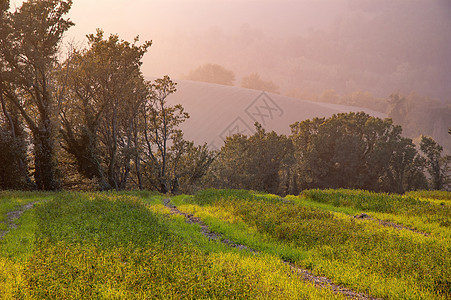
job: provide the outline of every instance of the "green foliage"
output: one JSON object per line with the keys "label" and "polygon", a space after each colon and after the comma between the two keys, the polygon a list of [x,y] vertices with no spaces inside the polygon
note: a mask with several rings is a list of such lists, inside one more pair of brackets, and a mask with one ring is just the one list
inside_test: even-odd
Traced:
{"label": "green foliage", "polygon": [[406,188],[413,189],[421,187],[424,180],[421,162],[412,140],[401,137],[402,127],[393,125],[391,120],[372,117],[364,113],[344,113],[327,118],[317,118],[296,123],[291,125],[292,133],[291,138],[295,147],[295,153],[296,163],[294,172],[298,175],[299,187],[304,188],[355,188],[379,191],[403,193]]}
{"label": "green foliage", "polygon": [[204,82],[220,84],[225,85],[232,85],[235,80],[235,75],[232,70],[228,70],[217,64],[213,64],[209,63],[200,66],[197,68],[189,72],[185,79],[196,81],[200,81]]}
{"label": "green foliage", "polygon": [[302,192],[303,195],[317,202],[326,203],[336,206],[341,206],[352,207],[359,210],[366,211],[388,212],[392,213],[397,212],[405,208],[407,211],[409,207],[416,207],[427,206],[427,203],[423,203],[415,198],[398,195],[371,192],[355,190],[343,190],[345,189],[333,190],[307,190]]}
{"label": "green foliage", "polygon": [[428,191],[424,190],[422,191],[412,191],[405,194],[408,196],[418,198],[431,198],[439,200],[451,200],[451,192],[447,191]]}
{"label": "green foliage", "polygon": [[[269,248],[276,249],[274,253],[287,260],[294,261],[338,282],[362,291],[369,291],[373,295],[393,299],[445,299],[449,298],[450,258],[450,237],[442,239],[439,235],[426,237],[409,231],[385,227],[374,221],[361,221],[339,213],[329,211],[326,206],[319,207],[305,206],[294,198],[294,202],[249,200],[249,194],[245,194],[243,199],[227,196],[237,191],[219,191],[209,190],[205,195],[203,191],[197,201],[203,204],[202,208],[188,205],[181,208],[199,217],[216,228],[230,238],[239,238],[255,249],[265,250]],[[443,207],[407,197],[378,194],[360,191],[307,191],[306,194],[314,200],[350,208],[349,212],[356,210],[369,212],[374,211],[391,211],[397,215],[397,210],[403,207],[406,214],[421,216],[427,214],[423,220],[431,219],[428,222],[440,222],[441,218],[450,216],[449,207]],[[204,198],[215,199],[208,204],[202,202]],[[281,245],[292,250],[283,252]],[[447,231],[446,227],[442,227],[440,231]]]}
{"label": "green foliage", "polygon": [[51,197],[52,193],[40,192],[28,192],[6,191],[0,191],[0,222],[6,221],[6,216],[9,211],[12,211],[20,208],[20,207],[29,203],[48,199]]}
{"label": "green foliage", "polygon": [[148,42],[138,45],[138,38],[132,43],[122,40],[115,34],[105,38],[102,30],[97,30],[96,34],[88,35],[89,49],[73,50],[60,73],[60,83],[66,86],[65,94],[70,100],[63,103],[61,116],[63,148],[69,153],[81,176],[88,179],[97,179],[101,190],[114,188],[124,189],[127,185],[130,169],[130,163],[138,149],[137,141],[134,135],[138,123],[137,112],[143,104],[148,93],[140,68],[142,58],[152,43]]}
{"label": "green foliage", "polygon": [[0,256],[6,257],[11,259],[15,261],[24,261],[30,256],[34,249],[36,240],[35,235],[37,228],[36,217],[35,219],[34,211],[26,211],[16,223],[16,225],[19,227],[14,230],[14,234],[6,234],[0,242]]}
{"label": "green foliage", "polygon": [[189,118],[189,115],[180,104],[170,105],[167,100],[168,96],[176,91],[176,83],[171,80],[168,75],[162,78],[155,80],[155,83],[149,84],[150,94],[140,112],[143,122],[143,128],[140,130],[143,143],[143,152],[140,158],[144,163],[142,167],[146,170],[142,173],[147,179],[147,186],[162,193],[173,192],[177,190],[177,181],[180,176],[178,168],[178,163],[191,145],[192,152],[194,147],[183,139],[183,133],[178,128],[179,125]]}
{"label": "green foliage", "polygon": [[289,165],[291,161],[293,149],[291,141],[284,135],[279,135],[274,132],[266,132],[259,123],[255,123],[256,133],[249,137],[238,134],[227,138],[217,157],[213,163],[205,181],[205,186],[220,188],[249,189],[263,191],[270,193],[285,194],[288,192],[289,171]]}
{"label": "green foliage", "polygon": [[[91,194],[69,193],[56,194],[54,198],[38,206],[25,217],[23,223],[35,223],[27,230],[34,234],[31,247],[27,248],[27,260],[6,256],[4,251],[10,243],[0,244],[0,299],[70,298],[75,299],[97,298],[102,299],[247,299],[342,299],[328,290],[320,290],[292,276],[292,271],[276,257],[264,254],[257,256],[228,248],[219,242],[210,242],[201,234],[198,226],[185,223],[183,219],[170,217],[152,212],[143,202],[154,203],[149,197],[162,197],[154,194],[147,195],[141,192],[127,193],[108,192]],[[23,237],[23,231],[14,230],[7,235],[12,237]]]}
{"label": "green foliage", "polygon": [[34,178],[38,188],[44,190],[55,190],[59,188],[57,152],[56,142],[57,128],[56,120],[58,116],[57,101],[55,67],[58,63],[57,55],[63,35],[73,24],[70,20],[64,19],[71,6],[73,1],[53,0],[42,1],[30,0],[24,2],[20,8],[13,13],[7,14],[4,21],[2,15],[0,53],[0,69],[1,85],[0,92],[7,100],[13,106],[18,110],[31,133],[34,146],[33,150]]}
{"label": "green foliage", "polygon": [[[449,230],[451,211],[451,206],[444,204],[443,200],[437,201],[425,201],[418,198],[418,194],[413,193],[402,196],[351,190],[307,190],[302,193],[305,197],[318,203],[322,203],[338,207],[351,208],[358,212],[373,212],[375,216],[384,219],[388,219],[414,228],[418,230],[433,234],[438,237],[451,238],[451,233]],[[428,194],[433,197],[435,194]]]}
{"label": "green foliage", "polygon": [[[156,243],[150,248],[139,251],[134,251],[127,248],[117,248],[107,252],[99,251],[91,246],[77,246],[68,248],[66,243],[47,248],[36,256],[25,273],[30,279],[26,287],[16,294],[22,297],[39,298],[45,297],[56,298],[73,298],[77,299],[96,298],[140,299],[147,298],[172,299],[195,299],[213,298],[228,299],[232,298],[244,299],[248,298],[267,299],[274,297],[281,299],[301,299],[307,297],[311,299],[335,298],[331,292],[320,292],[307,285],[302,286],[293,284],[286,266],[274,264],[273,259],[266,257],[255,259],[230,253],[222,255],[211,254],[207,256],[202,252],[187,245],[164,247]],[[70,257],[66,262],[57,257]],[[271,274],[270,277],[263,274]]]}
{"label": "green foliage", "polygon": [[[23,262],[33,252],[35,241],[35,233],[37,229],[37,225],[34,210],[28,210],[23,213],[20,219],[13,221],[17,228],[13,229],[9,228],[9,233],[4,236],[0,241],[0,265],[10,259],[15,262]],[[0,191],[0,231],[7,229],[7,216],[8,212],[16,211],[20,211],[22,207],[33,202],[35,207],[46,201],[48,201],[53,197],[54,193],[38,192],[22,192]],[[0,274],[0,282],[2,277]],[[1,290],[1,283],[0,285],[0,292]],[[6,270],[11,270],[7,268]]]}
{"label": "green foliage", "polygon": [[225,200],[237,200],[260,201],[279,201],[282,199],[275,195],[271,195],[260,192],[257,192],[248,190],[224,189],[215,189],[211,188],[211,189],[202,190],[198,192],[191,198],[185,199],[186,202],[191,203],[195,203],[202,206],[214,204],[216,201]]}
{"label": "green foliage", "polygon": [[[450,217],[449,206],[422,200],[424,196],[432,197],[433,193],[423,194],[422,198],[348,190],[328,191],[311,190],[298,197],[282,199],[278,196],[243,190],[210,190],[198,192],[195,196],[180,195],[173,199],[180,209],[202,219],[215,231],[223,233],[224,237],[261,251],[259,255],[230,248],[218,241],[210,241],[202,234],[198,225],[189,225],[181,216],[171,216],[169,210],[160,204],[163,195],[141,191],[129,192],[36,194],[32,193],[1,192],[3,212],[10,211],[30,201],[36,202],[35,208],[23,214],[18,221],[19,227],[9,232],[0,243],[0,294],[4,299],[69,298],[81,299],[92,298],[142,299],[147,298],[188,298],[321,299],[341,298],[326,290],[318,289],[292,275],[292,271],[280,259],[295,263],[345,286],[380,297],[394,299],[449,299],[450,246],[451,236],[433,231],[430,236],[383,226],[373,220],[357,220],[342,213],[364,212],[376,216],[392,217],[404,223],[409,216],[425,216],[417,222],[439,223],[442,217]],[[445,232],[450,229],[448,225],[436,230]]]}
{"label": "green foliage", "polygon": [[172,181],[171,192],[179,192],[192,194],[202,188],[202,180],[208,171],[215,158],[216,153],[210,150],[206,144],[195,146],[193,142],[182,141],[180,144],[175,144],[172,148],[173,158],[170,162],[170,168],[172,171]]}
{"label": "green foliage", "polygon": [[447,155],[446,156],[442,156],[443,147],[441,146],[430,137],[422,136],[420,143],[420,147],[421,151],[425,154],[426,158],[426,166],[431,179],[430,185],[433,190],[440,190],[447,186],[451,181],[449,174],[450,168],[451,156]]}
{"label": "green foliage", "polygon": [[150,241],[154,241],[159,236],[165,238],[168,234],[164,227],[160,225],[159,219],[144,207],[139,199],[131,196],[111,194],[83,195],[68,193],[63,193],[36,211],[39,227],[38,238],[48,243],[64,242],[77,244],[86,241],[91,241],[100,249],[107,249],[113,247],[118,247],[128,242],[137,247],[143,247]]}
{"label": "green foliage", "polygon": [[142,59],[150,46],[150,41],[138,46],[138,37],[132,43],[122,40],[115,34],[105,38],[102,30],[98,30],[96,34],[88,35],[89,48],[72,52],[60,74],[61,83],[67,84],[66,95],[71,100],[64,103],[61,112],[63,148],[69,155],[69,166],[75,164],[77,168],[74,181],[97,181],[100,190],[117,189],[146,188],[166,192],[177,192],[179,188],[194,185],[204,174],[212,159],[207,147],[196,147],[192,142],[184,141],[182,132],[178,128],[189,116],[180,104],[170,105],[167,101],[167,97],[176,92],[176,84],[167,75],[152,82],[146,82],[141,72]]}
{"label": "green foliage", "polygon": [[[146,83],[141,72],[142,59],[152,42],[140,44],[137,36],[132,43],[120,39],[118,35],[112,34],[106,38],[100,28],[93,34],[87,35],[88,47],[84,49],[72,49],[64,62],[59,61],[61,37],[74,23],[64,18],[72,6],[72,0],[29,0],[13,13],[5,11],[8,3],[1,3],[0,50],[0,99],[2,111],[0,115],[0,151],[5,154],[0,161],[0,188],[31,188],[33,179],[39,190],[56,190],[63,187],[106,190],[113,189],[152,188],[164,192],[177,192],[181,185],[190,190],[204,174],[212,159],[207,147],[197,147],[183,139],[183,135],[177,126],[189,117],[181,105],[168,105],[166,97],[176,91],[174,82],[167,76]],[[32,141],[34,147],[27,147],[27,140]],[[179,162],[183,169],[178,171]],[[59,143],[64,151],[60,151]]]}
{"label": "green foliage", "polygon": [[241,86],[244,88],[246,88],[275,93],[279,93],[279,86],[278,86],[271,81],[266,81],[260,78],[260,77],[257,73],[253,73],[243,78]]}
{"label": "green foliage", "polygon": [[26,175],[23,173],[26,172],[24,164],[26,160],[26,147],[25,136],[15,137],[1,126],[0,127],[0,190],[9,189],[27,189]]}

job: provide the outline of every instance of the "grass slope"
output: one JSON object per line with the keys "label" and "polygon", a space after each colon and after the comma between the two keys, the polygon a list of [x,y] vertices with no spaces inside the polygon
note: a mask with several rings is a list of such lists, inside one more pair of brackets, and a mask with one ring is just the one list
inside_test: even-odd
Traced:
{"label": "grass slope", "polygon": [[[52,194],[0,192],[0,216],[5,220],[8,211],[16,210],[27,203],[34,202],[34,208],[25,212],[17,222],[19,226],[8,233],[0,242],[0,299],[252,299],[342,299],[327,289],[319,289],[299,279],[282,260],[289,261],[357,291],[388,299],[451,299],[451,239],[449,193],[421,193],[398,196],[346,190],[306,191],[302,194],[281,199],[277,196],[241,190],[204,190],[193,196],[184,195],[173,197],[171,201],[182,211],[193,214],[225,237],[258,250],[258,255],[228,247],[218,241],[209,241],[201,232],[199,225],[186,223],[182,216],[170,215],[170,210],[162,205],[162,196],[146,192],[102,193],[56,193]],[[411,231],[382,226],[373,220],[359,220],[351,216],[363,212],[379,219],[383,218],[430,233],[426,236]]]}
{"label": "grass slope", "polygon": [[[179,217],[169,216],[167,210],[160,205],[161,197],[149,194],[103,193],[90,194],[72,193],[53,194],[52,199],[34,198],[35,208],[22,214],[19,228],[10,232],[0,243],[0,294],[3,299],[93,299],[289,299],[340,299],[329,291],[317,289],[310,284],[301,281],[292,274],[291,270],[276,257],[268,254],[257,255],[228,248],[219,242],[210,242],[200,232],[198,226],[189,225]],[[17,240],[23,241],[21,245],[17,244]]]}
{"label": "grass slope", "polygon": [[[199,193],[191,198],[185,198],[178,202],[179,208],[200,218],[217,231],[232,239],[258,250],[271,253],[330,278],[335,282],[375,296],[392,299],[449,299],[451,287],[451,245],[449,237],[450,228],[446,220],[450,219],[450,207],[416,199],[411,197],[392,196],[358,191],[308,191],[298,197],[290,197],[291,202],[283,201],[274,196],[245,191],[220,191],[208,190]],[[371,220],[358,220],[351,217],[353,213],[365,212],[402,221],[409,225],[413,217],[419,229],[431,229],[431,235],[427,237],[414,232],[387,227]]]}

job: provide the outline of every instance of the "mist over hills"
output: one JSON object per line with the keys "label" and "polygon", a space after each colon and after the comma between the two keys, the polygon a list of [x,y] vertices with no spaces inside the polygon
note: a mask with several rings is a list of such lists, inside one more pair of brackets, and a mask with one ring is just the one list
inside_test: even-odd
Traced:
{"label": "mist over hills", "polygon": [[[359,90],[368,91],[379,97],[386,97],[395,92],[407,94],[415,92],[447,103],[451,103],[451,61],[448,56],[451,51],[451,6],[449,1],[398,0],[394,1],[377,0],[373,1],[323,1],[262,1],[257,3],[250,1],[224,1],[211,1],[198,9],[197,19],[187,16],[187,29],[178,28],[173,31],[168,30],[155,41],[151,54],[146,58],[144,71],[151,75],[169,74],[173,77],[180,77],[199,65],[206,63],[217,63],[235,72],[237,76],[235,85],[239,86],[241,79],[254,71],[280,85],[282,94],[291,95],[319,94],[331,88],[341,94],[350,93]],[[216,16],[216,21],[211,20]]]}
{"label": "mist over hills", "polygon": [[305,101],[284,96],[254,90],[228,86],[184,80],[177,80],[177,92],[169,96],[168,100],[170,104],[181,104],[190,115],[190,119],[181,125],[186,139],[192,140],[197,144],[207,143],[211,149],[219,149],[226,137],[239,132],[249,136],[255,132],[254,123],[258,122],[268,131],[275,131],[280,134],[290,134],[290,125],[296,122],[317,117],[329,117],[334,114],[346,112],[358,112],[363,111],[373,116],[385,118],[385,114],[364,108],[351,106]]}
{"label": "mist over hills", "polygon": [[[371,92],[377,97],[386,97],[395,92],[406,94],[414,92],[420,95],[435,98],[444,103],[451,103],[451,58],[451,1],[447,0],[216,0],[137,0],[133,1],[111,0],[76,0],[68,16],[77,25],[69,30],[65,41],[86,42],[85,35],[101,27],[107,34],[116,33],[122,38],[131,41],[138,34],[142,40],[153,40],[153,46],[144,59],[143,74],[159,77],[167,74],[174,78],[180,78],[191,70],[205,63],[217,63],[235,72],[237,78],[235,85],[239,86],[243,77],[255,72],[279,85],[282,94],[304,98],[305,95],[319,94],[332,88],[340,94],[347,94],[358,90]],[[11,0],[12,9],[19,6],[23,0]]]}

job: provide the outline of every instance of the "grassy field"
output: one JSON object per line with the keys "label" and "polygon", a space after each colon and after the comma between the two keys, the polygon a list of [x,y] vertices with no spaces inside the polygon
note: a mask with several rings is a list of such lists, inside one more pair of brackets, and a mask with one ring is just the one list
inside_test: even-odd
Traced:
{"label": "grassy field", "polygon": [[[186,223],[183,217],[171,214],[169,209],[161,204],[164,196],[147,192],[75,193],[66,192],[49,194],[12,192],[0,192],[0,230],[6,230],[7,213],[33,201],[35,207],[24,212],[16,222],[18,227],[10,230],[0,242],[0,299],[343,299],[327,289],[320,289],[296,276],[285,262],[289,262],[331,279],[335,283],[384,299],[451,299],[451,218],[450,193],[420,193],[398,196],[346,190],[309,191],[282,199],[278,196],[240,190],[204,190],[193,196],[183,195],[170,198],[171,202],[182,211],[198,217],[212,229],[227,238],[257,250],[258,254],[229,247],[219,241],[212,241],[202,235],[200,225]],[[419,232],[382,225],[378,220],[387,220],[413,229]],[[373,219],[357,219],[352,217],[363,212]]]}

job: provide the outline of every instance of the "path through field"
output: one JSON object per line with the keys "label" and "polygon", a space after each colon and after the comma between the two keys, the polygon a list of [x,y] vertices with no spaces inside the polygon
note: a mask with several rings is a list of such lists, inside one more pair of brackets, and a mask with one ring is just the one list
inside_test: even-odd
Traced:
{"label": "path through field", "polygon": [[32,202],[22,206],[18,209],[13,211],[8,212],[7,215],[6,223],[8,227],[5,231],[0,231],[0,239],[2,239],[11,229],[15,229],[19,226],[15,223],[15,220],[19,219],[24,212],[34,207],[34,202]]}
{"label": "path through field", "polygon": [[[303,279],[310,282],[319,288],[329,288],[335,293],[341,294],[351,299],[366,300],[381,300],[380,298],[372,297],[372,296],[357,292],[342,286],[334,284],[331,280],[325,277],[318,276],[307,270],[303,269],[288,261],[283,261],[284,263],[289,265],[293,271]],[[241,244],[236,243],[228,239],[224,238],[221,234],[211,231],[207,225],[204,222],[190,214],[185,213],[181,211],[175,206],[170,203],[170,199],[164,199],[163,204],[170,209],[172,214],[180,215],[184,217],[186,222],[192,224],[198,224],[201,228],[202,234],[211,240],[218,240],[227,245],[242,250],[247,250],[258,255],[258,251]]]}
{"label": "path through field", "polygon": [[395,223],[390,221],[377,219],[370,216],[364,213],[352,217],[356,219],[364,219],[371,220],[377,222],[381,225],[387,227],[391,227],[397,229],[402,229],[411,231],[425,236],[429,236],[429,234],[424,232],[419,231],[415,229],[402,225]]}

